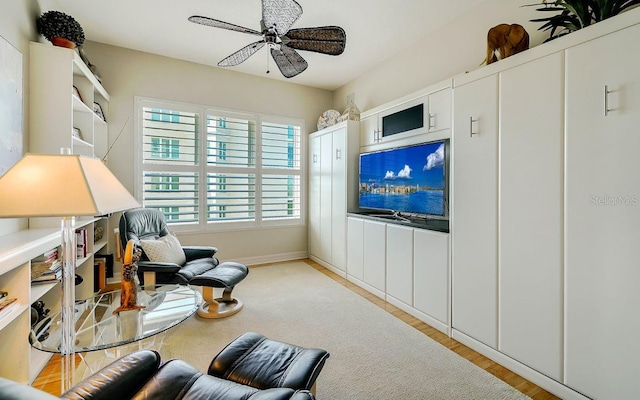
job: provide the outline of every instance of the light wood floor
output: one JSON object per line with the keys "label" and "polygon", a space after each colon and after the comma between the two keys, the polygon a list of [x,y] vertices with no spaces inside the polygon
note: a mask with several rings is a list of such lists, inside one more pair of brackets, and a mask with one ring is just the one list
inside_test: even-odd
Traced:
{"label": "light wood floor", "polygon": [[[451,338],[432,327],[392,305],[311,260],[305,260],[306,263],[357,294],[368,300],[452,351],[490,373],[534,400],[555,400],[559,398],[477,352]],[[60,359],[55,355],[31,385],[54,395],[60,395]]]}

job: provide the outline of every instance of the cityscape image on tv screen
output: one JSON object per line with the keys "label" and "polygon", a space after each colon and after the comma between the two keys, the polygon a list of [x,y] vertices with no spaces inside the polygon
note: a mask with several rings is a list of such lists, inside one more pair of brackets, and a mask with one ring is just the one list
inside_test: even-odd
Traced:
{"label": "cityscape image on tv screen", "polygon": [[446,156],[445,141],[441,141],[368,153],[360,154],[359,197],[359,208],[386,210],[405,213],[445,216],[445,180]]}

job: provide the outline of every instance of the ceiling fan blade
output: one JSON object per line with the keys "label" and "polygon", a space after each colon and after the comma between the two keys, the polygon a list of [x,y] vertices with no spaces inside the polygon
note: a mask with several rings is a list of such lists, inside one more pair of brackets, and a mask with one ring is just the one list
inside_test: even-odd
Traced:
{"label": "ceiling fan blade", "polygon": [[328,26],[326,27],[307,28],[293,29],[287,32],[286,36],[281,37],[283,41],[288,46],[295,49],[300,50],[312,51],[325,54],[334,55],[338,55],[343,53],[346,45],[346,33],[342,28],[335,26]]}
{"label": "ceiling fan blade", "polygon": [[227,67],[234,66],[238,65],[243,62],[247,59],[257,51],[261,49],[265,44],[264,39],[250,44],[246,46],[222,60],[218,64],[218,66],[223,67]]}
{"label": "ceiling fan blade", "polygon": [[303,13],[302,8],[295,0],[262,0],[262,18],[264,25],[268,28],[274,28],[279,36],[284,35]]}
{"label": "ceiling fan blade", "polygon": [[218,20],[202,16],[192,16],[187,19],[191,22],[203,25],[219,28],[250,34],[261,36],[261,32],[251,29]]}
{"label": "ceiling fan blade", "polygon": [[282,74],[287,78],[291,78],[303,72],[308,67],[308,63],[293,49],[284,44],[280,44],[280,49],[272,48],[271,50],[271,54]]}

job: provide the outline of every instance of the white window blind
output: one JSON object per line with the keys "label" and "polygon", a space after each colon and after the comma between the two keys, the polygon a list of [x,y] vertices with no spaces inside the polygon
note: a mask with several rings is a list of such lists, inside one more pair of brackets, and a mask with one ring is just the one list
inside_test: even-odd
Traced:
{"label": "white window blind", "polygon": [[139,191],[144,206],[162,210],[169,224],[196,225],[203,229],[227,226],[254,226],[264,224],[302,224],[301,121],[277,117],[240,113],[162,101],[141,99],[136,102],[139,117],[141,170]]}

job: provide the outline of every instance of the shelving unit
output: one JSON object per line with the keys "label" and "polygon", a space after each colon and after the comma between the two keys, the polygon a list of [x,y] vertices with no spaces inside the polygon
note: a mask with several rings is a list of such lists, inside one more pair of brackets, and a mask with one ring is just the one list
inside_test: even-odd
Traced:
{"label": "shelving unit", "polygon": [[[59,282],[31,285],[31,263],[33,259],[54,248],[60,246],[61,242],[60,230],[52,227],[25,230],[0,237],[0,290],[8,291],[8,297],[16,297],[17,301],[0,312],[0,351],[6,359],[15,361],[8,363],[0,364],[0,376],[22,383],[31,383],[51,358],[51,353],[44,352],[31,348],[27,339],[29,334],[31,322],[30,307],[32,303],[40,299],[45,301],[46,307],[55,312],[60,306]],[[107,245],[107,236],[93,244],[93,228],[96,223],[102,223],[103,218],[77,220],[76,228],[86,227],[89,234],[87,256],[77,260],[77,270],[80,275],[90,275],[76,289],[76,298],[85,298],[93,295],[93,255]],[[23,357],[28,353],[31,357]]]}
{"label": "shelving unit", "polygon": [[[32,42],[30,46],[30,152],[55,154],[59,153],[61,148],[70,148],[72,153],[101,158],[106,154],[108,143],[108,124],[94,112],[94,103],[100,104],[104,115],[108,115],[108,107],[110,96],[84,63],[75,50],[53,46],[48,44]],[[74,136],[72,128],[78,128],[81,134],[80,138]],[[77,88],[80,98],[74,94],[73,87]]]}

